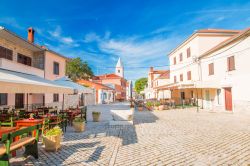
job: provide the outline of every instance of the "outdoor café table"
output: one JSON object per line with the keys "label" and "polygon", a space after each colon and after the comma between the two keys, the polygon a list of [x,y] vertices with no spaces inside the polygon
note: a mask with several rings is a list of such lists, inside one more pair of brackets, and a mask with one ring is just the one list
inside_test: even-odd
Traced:
{"label": "outdoor caf\u00e9 table", "polygon": [[[16,126],[19,130],[21,127],[27,127],[34,126],[40,124],[44,123],[43,122],[43,119],[21,119],[23,120],[19,120],[15,121],[16,125]],[[35,135],[35,133],[36,135],[35,130],[33,134]]]}

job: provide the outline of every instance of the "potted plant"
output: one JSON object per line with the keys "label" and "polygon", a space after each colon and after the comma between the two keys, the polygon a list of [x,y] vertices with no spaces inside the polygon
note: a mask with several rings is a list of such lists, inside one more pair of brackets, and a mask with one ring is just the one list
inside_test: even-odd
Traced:
{"label": "potted plant", "polygon": [[135,107],[133,102],[131,102],[130,106],[130,110],[133,111],[134,111],[134,107]]}
{"label": "potted plant", "polygon": [[155,102],[154,106],[154,110],[159,110],[160,102]]}
{"label": "potted plant", "polygon": [[85,119],[78,117],[76,117],[73,121],[73,126],[75,130],[75,132],[81,132],[85,130]]}
{"label": "potted plant", "polygon": [[45,145],[45,150],[48,151],[57,151],[61,146],[61,141],[62,133],[63,133],[60,127],[59,126],[55,126],[55,127],[47,131],[45,135],[43,135],[43,141]]}
{"label": "potted plant", "polygon": [[143,111],[144,107],[143,108],[143,104],[139,103],[141,104],[138,104],[138,111]]}
{"label": "potted plant", "polygon": [[146,106],[148,110],[152,110],[153,103],[150,101],[149,100],[146,104]]}
{"label": "potted plant", "polygon": [[95,122],[99,122],[101,112],[94,112],[96,111],[92,112],[93,121]]}

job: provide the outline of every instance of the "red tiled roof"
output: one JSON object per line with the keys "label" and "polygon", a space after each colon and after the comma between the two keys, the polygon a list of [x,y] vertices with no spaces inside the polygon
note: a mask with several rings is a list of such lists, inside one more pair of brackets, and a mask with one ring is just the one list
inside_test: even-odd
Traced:
{"label": "red tiled roof", "polygon": [[238,30],[235,30],[221,29],[200,29],[202,30],[197,30],[196,33],[238,33],[242,31]]}
{"label": "red tiled roof", "polygon": [[233,36],[223,41],[217,45],[206,52],[202,55],[201,55],[200,59],[201,58],[220,49],[228,45],[229,44],[234,42],[235,41],[236,41],[244,36],[249,33],[250,33],[250,27]]}
{"label": "red tiled roof", "polygon": [[98,90],[98,89],[113,90],[114,90],[114,89],[99,83],[94,82],[86,80],[85,80],[81,79],[83,80],[79,80],[76,82],[82,85],[89,86]]}
{"label": "red tiled roof", "polygon": [[92,79],[104,79],[117,78],[123,78],[113,73],[110,74],[107,74],[96,76]]}
{"label": "red tiled roof", "polygon": [[159,76],[158,79],[169,79],[170,77],[170,70],[168,70],[166,71]]}
{"label": "red tiled roof", "polygon": [[218,29],[200,29],[202,30],[198,30],[196,31],[192,34],[185,40],[170,52],[168,55],[169,56],[175,52],[193,37],[195,37],[195,36],[200,34],[205,33],[212,35],[219,35],[217,34],[228,36],[233,36],[241,32],[240,30],[234,30]]}

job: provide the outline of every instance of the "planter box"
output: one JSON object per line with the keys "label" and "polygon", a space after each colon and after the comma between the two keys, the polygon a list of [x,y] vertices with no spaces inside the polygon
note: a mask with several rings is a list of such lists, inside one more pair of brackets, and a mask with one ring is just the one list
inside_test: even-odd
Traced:
{"label": "planter box", "polygon": [[75,130],[75,132],[83,132],[85,129],[85,122],[73,122],[73,126]]}
{"label": "planter box", "polygon": [[51,136],[43,136],[43,142],[45,145],[45,150],[48,151],[57,151],[61,146],[61,139],[62,135],[60,134],[61,135]]}
{"label": "planter box", "polygon": [[100,114],[92,114],[93,120],[93,122],[99,122],[100,116]]}

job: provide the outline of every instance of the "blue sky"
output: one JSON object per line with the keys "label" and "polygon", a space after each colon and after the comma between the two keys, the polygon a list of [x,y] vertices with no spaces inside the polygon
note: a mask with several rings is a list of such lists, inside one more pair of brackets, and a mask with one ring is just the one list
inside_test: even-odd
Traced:
{"label": "blue sky", "polygon": [[[0,11],[0,25],[26,38],[27,34],[26,29],[31,26],[36,30],[35,42],[41,45],[44,45],[68,57],[80,57],[88,62],[92,68],[95,74],[101,74],[113,72],[118,57],[121,57],[125,67],[125,75],[127,79],[134,80],[143,76],[147,76],[148,66],[161,66],[168,65],[167,53],[197,29],[217,28],[236,29],[243,29],[250,26],[250,2],[241,0],[233,1],[219,0],[221,1],[182,1],[152,0],[128,0],[124,1],[114,0],[75,0],[62,1],[64,0],[23,1],[1,0]],[[159,67],[156,69],[165,69],[168,67]]]}

